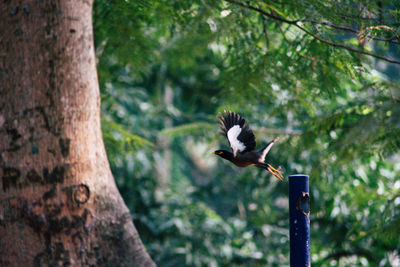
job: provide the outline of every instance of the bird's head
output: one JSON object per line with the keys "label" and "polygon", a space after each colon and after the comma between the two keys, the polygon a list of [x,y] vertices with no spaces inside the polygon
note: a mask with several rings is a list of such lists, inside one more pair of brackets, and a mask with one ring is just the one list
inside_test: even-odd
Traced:
{"label": "bird's head", "polygon": [[217,150],[211,153],[214,154],[228,160],[232,160],[233,158],[233,154],[231,152],[224,150]]}

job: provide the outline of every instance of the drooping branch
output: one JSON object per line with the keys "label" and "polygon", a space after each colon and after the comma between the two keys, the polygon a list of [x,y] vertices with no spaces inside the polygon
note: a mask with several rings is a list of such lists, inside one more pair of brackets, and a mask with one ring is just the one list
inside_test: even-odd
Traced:
{"label": "drooping branch", "polygon": [[353,52],[370,56],[383,60],[384,60],[391,63],[400,64],[400,61],[390,58],[382,56],[363,50],[356,49],[346,45],[339,43],[332,42],[328,40],[324,39],[313,33],[304,28],[296,23],[295,26],[313,37],[317,40],[323,43],[330,45],[330,46],[342,48],[347,50]]}
{"label": "drooping branch", "polygon": [[[324,25],[333,28],[349,32],[359,35],[361,34],[360,30],[357,30],[347,26],[342,25],[338,25],[327,21],[320,22],[313,20],[299,20],[299,22],[309,22],[315,24]],[[369,35],[365,36],[372,40],[381,41],[387,42],[395,44],[400,44],[399,41],[400,40],[399,36],[395,35],[390,38],[383,38]]]}
{"label": "drooping branch", "polygon": [[[276,21],[285,23],[293,25],[302,31],[311,36],[315,39],[321,42],[331,46],[340,48],[356,53],[371,56],[378,59],[386,61],[391,63],[400,64],[400,61],[396,60],[392,58],[383,56],[370,52],[363,50],[357,49],[347,45],[340,43],[333,42],[329,40],[327,40],[308,30],[299,24],[299,22],[310,22],[314,24],[320,24],[332,27],[338,29],[348,31],[359,34],[359,31],[353,29],[348,27],[334,24],[327,22],[320,22],[302,19],[294,20],[289,20],[268,12],[261,8],[257,7],[244,3],[233,0],[224,0],[230,3],[235,4],[247,9],[255,11],[259,13]],[[393,41],[398,37],[394,38],[387,39],[376,37],[372,37],[369,39],[383,41],[398,44],[398,42]]]}
{"label": "drooping branch", "polygon": [[270,41],[269,41],[266,25],[266,21],[265,16],[263,16],[261,15],[262,22],[263,26],[263,31],[265,38],[266,46],[268,49],[269,45]]}
{"label": "drooping branch", "polygon": [[282,35],[282,36],[287,43],[291,46],[298,55],[306,58],[312,61],[312,64],[313,68],[315,67],[317,59],[316,57],[312,57],[302,53],[296,50],[296,49],[292,43],[288,40],[283,30],[282,31],[281,25],[278,24],[279,29]]}

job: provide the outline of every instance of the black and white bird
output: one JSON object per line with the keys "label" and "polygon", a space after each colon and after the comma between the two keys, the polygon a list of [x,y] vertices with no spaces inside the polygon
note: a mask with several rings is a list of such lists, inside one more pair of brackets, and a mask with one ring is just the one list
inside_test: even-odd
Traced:
{"label": "black and white bird", "polygon": [[230,111],[223,111],[225,112],[218,117],[223,133],[228,139],[232,152],[224,150],[217,150],[212,153],[234,163],[238,167],[256,166],[256,167],[264,169],[268,171],[279,180],[283,180],[283,177],[280,168],[276,169],[269,164],[265,163],[265,159],[272,146],[276,143],[278,138],[275,138],[262,149],[258,151],[253,151],[256,147],[255,137],[253,133],[250,129],[244,118],[238,114]]}

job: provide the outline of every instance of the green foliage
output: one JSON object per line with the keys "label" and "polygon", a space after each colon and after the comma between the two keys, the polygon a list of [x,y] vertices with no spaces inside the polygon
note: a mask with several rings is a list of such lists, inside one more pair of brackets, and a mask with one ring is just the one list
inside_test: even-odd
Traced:
{"label": "green foliage", "polygon": [[194,123],[190,123],[164,129],[159,133],[162,135],[171,137],[175,137],[187,135],[201,134],[206,135],[211,131],[215,131],[217,129],[216,128],[215,124],[201,122],[198,122]]}
{"label": "green foliage", "polygon": [[[148,250],[159,266],[289,266],[287,182],[279,183],[266,173],[255,168],[239,169],[209,154],[219,147],[228,147],[226,140],[218,132],[216,116],[225,109],[237,111],[244,116],[255,131],[259,147],[278,135],[281,141],[271,150],[267,160],[274,166],[281,166],[286,174],[305,173],[311,176],[312,266],[398,266],[400,259],[400,243],[398,237],[400,221],[400,171],[399,158],[400,144],[399,65],[389,63],[384,59],[399,61],[399,4],[395,1],[235,1],[188,0],[182,1],[109,1],[97,0],[94,9],[95,42],[102,98],[103,134],[112,169],[120,190],[132,212],[133,219]],[[368,57],[365,53],[385,58]]]}
{"label": "green foliage", "polygon": [[108,155],[112,160],[116,155],[120,153],[124,154],[134,150],[143,149],[147,149],[151,148],[155,145],[147,140],[139,136],[130,133],[125,130],[122,125],[106,119],[102,118],[101,122],[104,142],[107,149]]}

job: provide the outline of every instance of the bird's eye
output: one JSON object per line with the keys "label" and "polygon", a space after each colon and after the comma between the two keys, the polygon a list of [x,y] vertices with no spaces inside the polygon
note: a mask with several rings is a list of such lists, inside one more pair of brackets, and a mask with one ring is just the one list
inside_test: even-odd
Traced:
{"label": "bird's eye", "polygon": [[223,154],[223,152],[218,152],[219,155]]}

